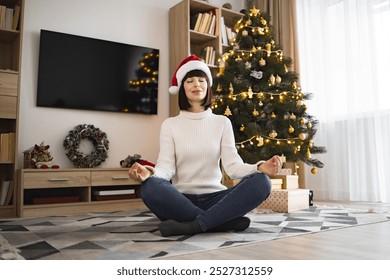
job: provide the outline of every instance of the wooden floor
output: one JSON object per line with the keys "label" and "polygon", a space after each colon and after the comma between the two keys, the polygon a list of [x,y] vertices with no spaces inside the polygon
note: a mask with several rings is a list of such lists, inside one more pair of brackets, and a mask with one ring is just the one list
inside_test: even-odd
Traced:
{"label": "wooden floor", "polygon": [[[238,246],[189,254],[173,257],[159,258],[162,259],[204,260],[251,260],[255,259],[274,260],[390,260],[390,221],[352,227],[286,238],[281,239]],[[348,202],[315,202],[319,205],[337,205],[357,209],[372,209],[380,211],[390,211],[390,204],[385,204]]]}

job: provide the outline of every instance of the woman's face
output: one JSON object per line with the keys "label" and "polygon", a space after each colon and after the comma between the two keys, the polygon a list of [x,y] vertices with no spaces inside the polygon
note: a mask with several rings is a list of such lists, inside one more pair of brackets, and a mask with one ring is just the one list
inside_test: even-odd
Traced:
{"label": "woman's face", "polygon": [[185,80],[183,86],[184,84],[184,88],[186,95],[186,96],[189,102],[192,106],[201,105],[207,93],[207,80],[205,77],[201,77],[193,76],[195,77],[190,77]]}

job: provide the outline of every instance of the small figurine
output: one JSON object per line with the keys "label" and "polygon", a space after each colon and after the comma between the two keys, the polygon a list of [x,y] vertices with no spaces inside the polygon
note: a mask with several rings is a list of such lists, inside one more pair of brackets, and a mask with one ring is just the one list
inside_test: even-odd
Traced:
{"label": "small figurine", "polygon": [[50,145],[45,145],[43,141],[40,145],[35,144],[34,148],[31,152],[31,158],[32,166],[34,166],[37,168],[41,169],[45,169],[50,168],[57,169],[60,167],[53,162],[53,158],[50,153],[49,151]]}
{"label": "small figurine", "polygon": [[129,168],[136,162],[137,162],[142,165],[146,165],[154,167],[155,165],[152,163],[145,160],[141,159],[141,155],[137,154],[132,155],[134,156],[128,156],[123,160],[120,161],[120,163],[121,167],[125,168]]}

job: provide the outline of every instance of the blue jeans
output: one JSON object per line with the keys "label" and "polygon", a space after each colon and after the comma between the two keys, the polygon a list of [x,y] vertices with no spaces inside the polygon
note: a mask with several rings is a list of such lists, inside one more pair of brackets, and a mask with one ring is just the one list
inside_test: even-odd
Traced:
{"label": "blue jeans", "polygon": [[196,219],[199,223],[203,231],[207,231],[233,219],[243,216],[258,206],[269,196],[271,189],[271,182],[268,176],[262,173],[253,173],[245,177],[234,187],[225,190],[199,195],[180,193],[169,181],[155,177],[151,177],[142,183],[141,192],[141,197],[148,208],[162,221],[172,219],[181,222],[192,221]]}

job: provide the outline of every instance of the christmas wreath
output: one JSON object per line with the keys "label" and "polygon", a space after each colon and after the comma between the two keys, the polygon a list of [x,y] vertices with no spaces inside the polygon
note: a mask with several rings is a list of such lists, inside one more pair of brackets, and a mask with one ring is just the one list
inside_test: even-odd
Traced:
{"label": "christmas wreath", "polygon": [[[89,168],[97,166],[104,162],[108,155],[109,142],[107,138],[107,134],[94,126],[95,125],[89,125],[83,124],[77,126],[69,132],[64,141],[64,146],[67,157],[71,160],[75,167],[82,168]],[[89,154],[82,153],[79,149],[80,143],[82,139],[87,139],[91,141],[95,149]]]}

